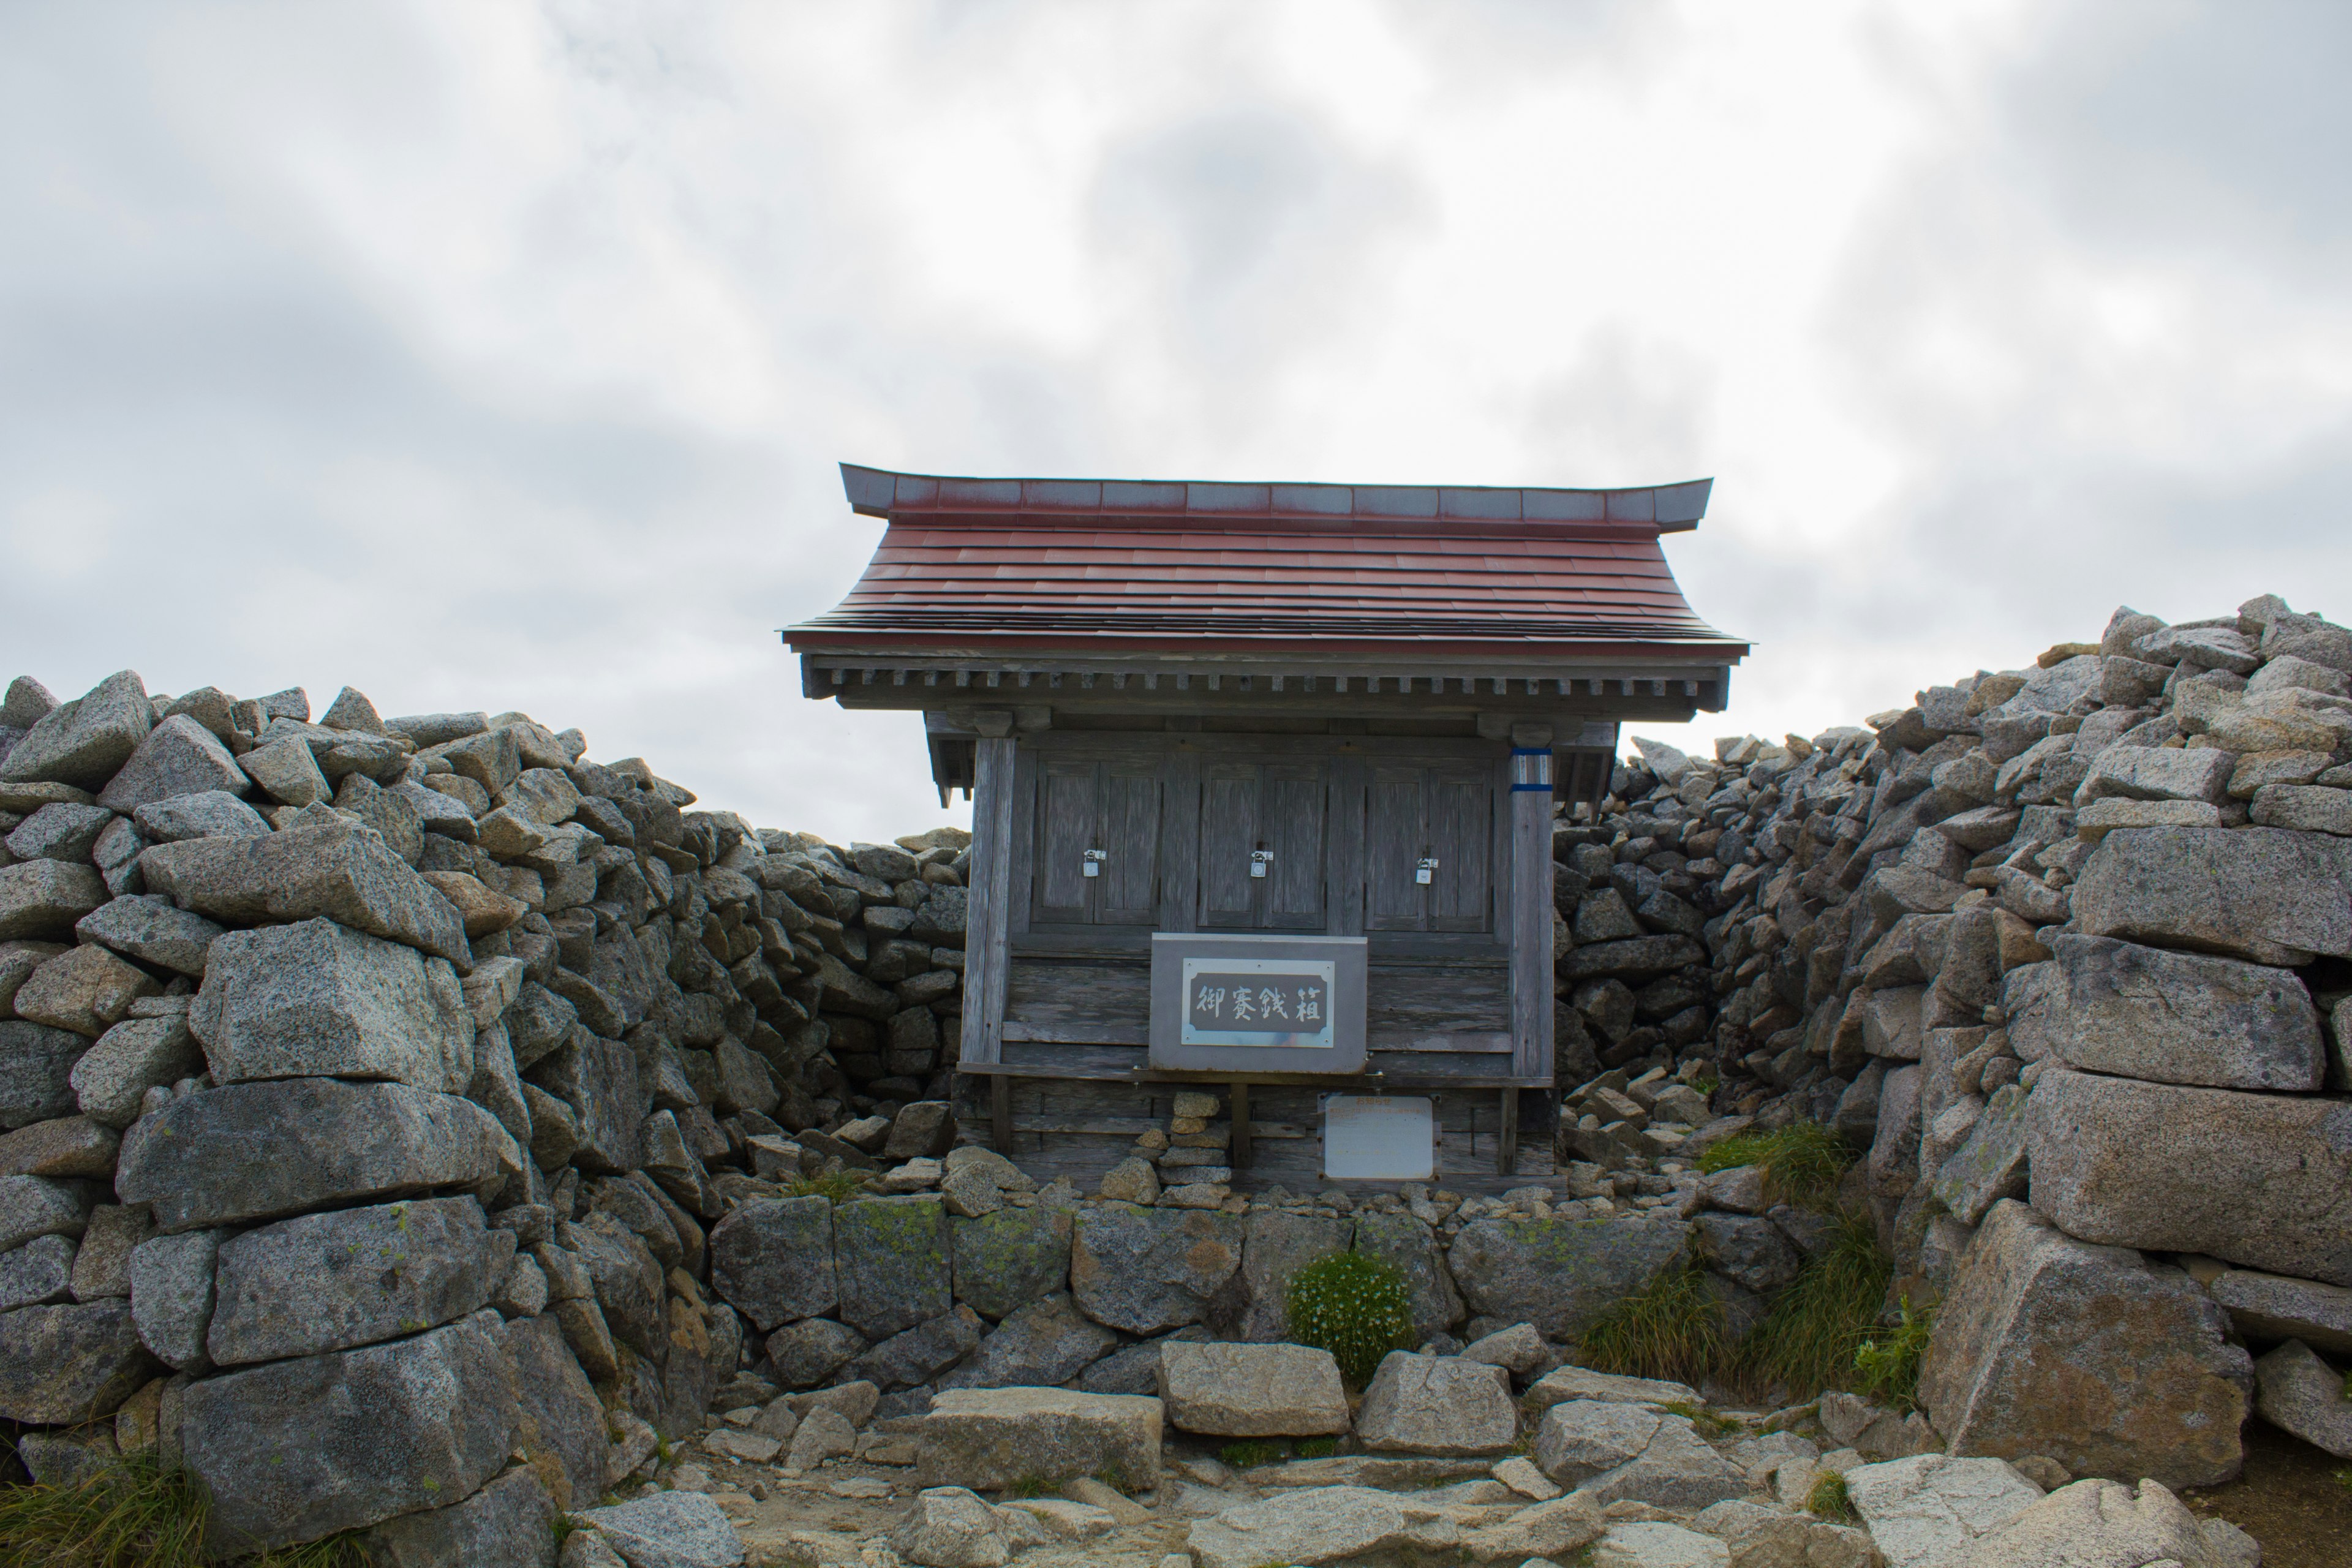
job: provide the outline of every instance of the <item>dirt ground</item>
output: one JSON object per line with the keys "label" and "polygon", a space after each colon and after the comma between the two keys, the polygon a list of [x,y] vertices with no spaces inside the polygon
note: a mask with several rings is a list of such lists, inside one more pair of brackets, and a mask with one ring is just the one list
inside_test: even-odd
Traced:
{"label": "dirt ground", "polygon": [[2221,1517],[2246,1530],[2262,1545],[2263,1568],[2352,1568],[2352,1488],[2336,1479],[2338,1471],[2352,1475],[2352,1465],[2256,1420],[2247,1424],[2244,1440],[2245,1462],[2241,1479],[2227,1485],[2187,1492],[2183,1500],[2200,1517]]}

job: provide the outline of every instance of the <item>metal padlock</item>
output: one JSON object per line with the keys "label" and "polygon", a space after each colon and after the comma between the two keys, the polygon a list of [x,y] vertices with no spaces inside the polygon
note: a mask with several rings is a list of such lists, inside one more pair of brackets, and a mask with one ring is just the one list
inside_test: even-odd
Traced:
{"label": "metal padlock", "polygon": [[1423,858],[1417,863],[1415,874],[1415,882],[1419,885],[1431,885],[1433,880],[1433,873],[1439,863],[1435,858]]}
{"label": "metal padlock", "polygon": [[1255,879],[1265,879],[1268,874],[1267,868],[1276,857],[1271,849],[1255,849],[1251,855],[1250,876]]}
{"label": "metal padlock", "polygon": [[1090,879],[1099,877],[1102,866],[1107,860],[1107,851],[1097,848],[1091,848],[1085,851],[1081,875]]}

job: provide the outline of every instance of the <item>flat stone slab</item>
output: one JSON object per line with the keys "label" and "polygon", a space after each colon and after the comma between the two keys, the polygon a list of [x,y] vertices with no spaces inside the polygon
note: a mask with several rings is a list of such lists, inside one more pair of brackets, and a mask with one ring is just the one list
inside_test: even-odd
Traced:
{"label": "flat stone slab", "polygon": [[1657,1409],[1679,1405],[1701,1408],[1706,1402],[1695,1388],[1678,1383],[1601,1373],[1570,1365],[1559,1367],[1534,1384],[1523,1397],[1530,1409],[1539,1411],[1570,1400],[1640,1405]]}
{"label": "flat stone slab", "polygon": [[1265,1568],[1269,1564],[1329,1564],[1384,1553],[1407,1561],[1421,1553],[1452,1553],[1461,1542],[1457,1527],[1446,1510],[1412,1498],[1362,1488],[1347,1487],[1301,1490],[1231,1510],[1192,1524],[1185,1542],[1197,1568]]}
{"label": "flat stone slab", "polygon": [[918,1472],[923,1486],[962,1486],[980,1490],[998,1490],[1029,1478],[1050,1481],[1106,1475],[1123,1491],[1145,1490],[1157,1484],[1162,1423],[1161,1403],[1156,1398],[1088,1394],[1055,1389],[1019,1388],[997,1390],[955,1390],[938,1394],[917,1432]]}
{"label": "flat stone slab", "polygon": [[[469,1196],[367,1206],[295,1217],[242,1233],[221,1247],[216,1267],[216,1301],[206,1342],[213,1362],[228,1366],[346,1349],[411,1333],[468,1315],[484,1306],[496,1281],[492,1241],[479,1205]],[[511,1243],[497,1250],[510,1256]]]}
{"label": "flat stone slab", "polygon": [[[406,1196],[437,1187],[472,1187],[497,1176],[506,1134],[488,1111],[464,1100],[390,1083],[355,1084],[320,1078],[225,1086],[188,1094],[134,1123],[123,1138],[115,1188],[125,1203],[151,1202],[159,1229],[167,1233],[216,1225],[274,1219],[333,1205]],[[257,1147],[271,1152],[267,1161],[253,1158]]]}
{"label": "flat stone slab", "polygon": [[2352,1101],[2167,1085],[2056,1069],[2046,1071],[2027,1100],[2031,1203],[2067,1234],[2087,1241],[2153,1251],[2202,1253],[2269,1272],[2352,1287]]}
{"label": "flat stone slab", "polygon": [[265,836],[205,837],[152,846],[138,860],[148,891],[171,896],[183,907],[216,920],[241,925],[297,921],[319,917],[444,958],[466,973],[472,964],[459,911],[368,829],[331,813],[326,818]]}
{"label": "flat stone slab", "polygon": [[659,1492],[613,1507],[585,1510],[573,1517],[604,1537],[632,1568],[740,1568],[746,1561],[744,1546],[726,1515],[709,1497],[696,1491],[674,1490]]}
{"label": "flat stone slab", "polygon": [[189,1012],[189,1027],[205,1047],[215,1084],[302,1077],[389,1080],[445,1093],[463,1094],[473,1074],[475,1026],[457,977],[448,962],[320,919],[224,934],[212,943],[202,988]]}
{"label": "flat stone slab", "polygon": [[183,1392],[183,1460],[214,1497],[210,1540],[217,1550],[261,1550],[454,1503],[470,1496],[508,1462],[520,1409],[491,1321],[472,1319],[395,1343],[270,1363],[198,1381]]}
{"label": "flat stone slab", "polygon": [[1168,1421],[1181,1430],[1219,1436],[1318,1436],[1346,1432],[1349,1424],[1349,1407],[1337,1362],[1328,1352],[1299,1345],[1171,1342],[1161,1348],[1159,1383]]}
{"label": "flat stone slab", "polygon": [[2221,1088],[2309,1092],[2320,1087],[2326,1064],[2317,1012],[2302,983],[2291,971],[2209,955],[2176,952],[2106,938],[2067,934],[2050,943],[2066,990],[2051,1034],[2058,1057],[2075,1068],[2136,1079]]}
{"label": "flat stone slab", "polygon": [[2249,1270],[2231,1269],[2215,1278],[2208,1289],[2213,1300],[2227,1310],[2242,1336],[2262,1341],[2300,1340],[2322,1354],[2352,1358],[2352,1289]]}
{"label": "flat stone slab", "polygon": [[2257,1388],[2256,1408],[2266,1422],[2339,1458],[2352,1458],[2352,1398],[2346,1397],[2346,1372],[2329,1365],[2300,1341],[2288,1341],[2253,1363]]}
{"label": "flat stone slab", "polygon": [[2317,953],[2352,954],[2352,902],[2345,893],[2346,851],[2337,838],[2283,829],[2161,826],[2109,831],[2084,864],[2070,895],[2074,923],[2082,932],[2156,945],[2216,952],[2270,964],[2301,965]]}
{"label": "flat stone slab", "polygon": [[1572,1401],[1551,1406],[1538,1431],[1535,1461],[1548,1478],[1598,1505],[1630,1500],[1665,1508],[1696,1510],[1747,1493],[1747,1477],[1703,1441],[1687,1417],[1633,1405]]}
{"label": "flat stone slab", "polygon": [[1368,1449],[1455,1456],[1493,1455],[1508,1451],[1518,1439],[1517,1418],[1507,1370],[1483,1362],[1398,1352],[1384,1357],[1368,1388],[1356,1421],[1359,1437]]}
{"label": "flat stone slab", "polygon": [[1944,1568],[1979,1560],[1970,1554],[1976,1542],[2009,1522],[2042,1498],[2041,1489],[2000,1458],[1951,1458],[1933,1453],[1847,1470],[1849,1500],[1866,1523],[1889,1568]]}

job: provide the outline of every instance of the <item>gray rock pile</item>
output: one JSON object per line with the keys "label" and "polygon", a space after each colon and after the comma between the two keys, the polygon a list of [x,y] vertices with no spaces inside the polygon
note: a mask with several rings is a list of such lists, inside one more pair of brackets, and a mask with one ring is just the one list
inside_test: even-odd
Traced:
{"label": "gray rock pile", "polygon": [[[709,811],[639,761],[589,762],[584,739],[509,712],[385,718],[348,688],[315,723],[305,694],[154,696],[128,670],[67,703],[19,678],[0,710],[0,1415],[35,1429],[18,1447],[37,1475],[58,1479],[135,1451],[186,1467],[212,1493],[218,1548],[250,1551],[362,1528],[391,1562],[539,1563],[555,1512],[587,1509],[688,1432],[761,1342],[727,1298],[740,1281],[725,1221],[738,1210],[830,1205],[785,1197],[787,1183],[872,1166],[909,1139],[943,1156],[955,1132],[944,1096],[960,1006],[965,836],[950,829],[897,845],[839,847]],[[845,1249],[851,1301],[876,1303],[896,1282],[865,1276]],[[858,1317],[879,1341],[892,1308]]]}
{"label": "gray rock pile", "polygon": [[[2028,669],[1979,672],[1858,726],[1774,742],[1719,741],[1710,760],[1638,738],[1600,814],[1557,826],[1563,1156],[1643,1180],[1687,1180],[1686,1162],[1727,1131],[1818,1121],[1864,1152],[1845,1194],[1874,1208],[1914,1304],[1943,1307],[1922,1394],[1953,1454],[2053,1456],[2079,1472],[2196,1486],[2236,1473],[2239,1426],[2257,1395],[2250,1352],[2307,1353],[2330,1373],[2343,1366],[2352,1217],[2352,632],[2266,597],[2217,620],[2177,626],[2120,609],[2097,643],[2060,645]],[[1706,1248],[1720,1289],[1766,1288],[1803,1237],[1783,1226],[1774,1246],[1757,1217]]]}

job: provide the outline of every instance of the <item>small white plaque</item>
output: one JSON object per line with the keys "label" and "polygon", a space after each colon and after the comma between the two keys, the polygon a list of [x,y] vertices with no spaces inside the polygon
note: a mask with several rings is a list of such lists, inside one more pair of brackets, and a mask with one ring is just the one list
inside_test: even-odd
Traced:
{"label": "small white plaque", "polygon": [[1396,1181],[1428,1181],[1434,1178],[1433,1101],[1429,1098],[1408,1096],[1333,1096],[1327,1098],[1324,1107],[1324,1173],[1327,1178]]}

